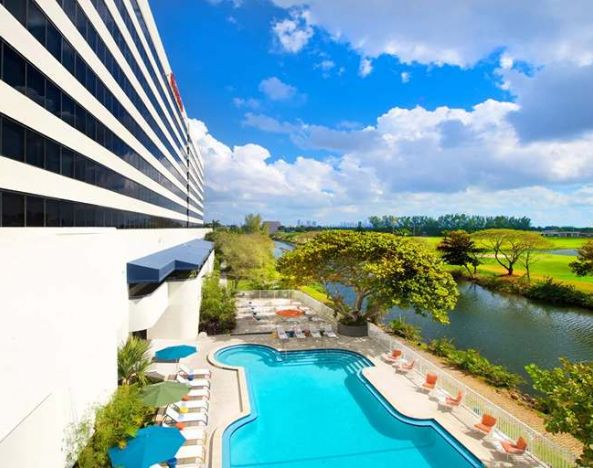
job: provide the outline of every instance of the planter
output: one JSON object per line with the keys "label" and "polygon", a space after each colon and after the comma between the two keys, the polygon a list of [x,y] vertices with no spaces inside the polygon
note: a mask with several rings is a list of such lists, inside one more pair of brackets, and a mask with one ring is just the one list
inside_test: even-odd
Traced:
{"label": "planter", "polygon": [[368,323],[361,325],[345,325],[338,322],[337,327],[337,332],[341,335],[351,337],[363,337],[368,336]]}

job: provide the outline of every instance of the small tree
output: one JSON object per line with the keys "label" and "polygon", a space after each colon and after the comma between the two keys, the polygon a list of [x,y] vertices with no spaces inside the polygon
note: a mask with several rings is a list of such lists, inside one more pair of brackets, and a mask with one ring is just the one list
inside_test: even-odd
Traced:
{"label": "small tree", "polygon": [[245,216],[244,223],[242,228],[245,233],[260,233],[264,232],[264,228],[261,215],[257,214],[249,214]]}
{"label": "small tree", "polygon": [[590,240],[583,245],[578,251],[577,259],[569,264],[569,266],[574,273],[579,276],[593,275],[593,240]]}
{"label": "small tree", "polygon": [[236,324],[235,309],[235,301],[232,293],[230,289],[220,285],[220,277],[218,273],[214,273],[204,280],[202,288],[202,298],[200,310],[200,330],[206,331],[209,334],[217,334],[229,332],[233,330]]}
{"label": "small tree", "polygon": [[531,269],[532,265],[541,259],[542,250],[552,248],[552,242],[541,236],[530,236],[525,239],[526,248],[521,260],[521,262],[525,269],[526,273],[527,281],[531,282]]}
{"label": "small tree", "polygon": [[525,367],[533,382],[533,387],[544,395],[541,400],[548,414],[545,428],[552,433],[569,433],[585,445],[577,463],[581,466],[593,466],[593,362],[573,363],[566,359],[561,359],[561,367],[548,370],[542,369],[534,364]]}
{"label": "small tree", "polygon": [[437,250],[441,252],[443,260],[447,263],[451,265],[463,266],[471,276],[475,275],[477,267],[480,263],[479,254],[483,250],[478,248],[469,234],[463,230],[457,230],[445,233],[444,237],[440,244],[437,246]]}
{"label": "small tree", "polygon": [[145,340],[131,336],[123,346],[118,349],[117,359],[118,369],[118,378],[123,385],[127,385],[137,381],[141,384],[145,384],[147,380],[146,375],[147,370],[150,365],[150,360],[148,356],[149,343]]}
{"label": "small tree", "polygon": [[[278,270],[298,284],[320,283],[328,295],[333,298],[336,312],[343,324],[362,324],[368,321],[375,321],[390,307],[396,305],[413,307],[418,313],[431,315],[434,319],[442,323],[448,323],[448,311],[455,306],[458,295],[456,284],[450,274],[446,272],[440,259],[425,246],[416,241],[382,233],[343,231],[324,231],[294,250],[283,255],[278,261]],[[354,302],[349,306],[330,286],[336,282],[350,288],[354,293]]]}
{"label": "small tree", "polygon": [[477,232],[472,235],[479,247],[481,247],[494,252],[494,257],[498,264],[506,270],[509,277],[513,275],[515,266],[520,259],[525,256],[526,252],[535,250],[539,248],[545,248],[547,242],[539,233],[527,231],[523,231],[508,229],[489,229]]}

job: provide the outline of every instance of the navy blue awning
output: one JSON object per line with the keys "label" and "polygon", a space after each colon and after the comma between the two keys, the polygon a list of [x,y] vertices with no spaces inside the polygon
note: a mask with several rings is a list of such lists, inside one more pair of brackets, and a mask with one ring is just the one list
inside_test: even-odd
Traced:
{"label": "navy blue awning", "polygon": [[159,283],[174,271],[183,271],[200,270],[209,256],[213,249],[213,243],[201,239],[197,239],[146,256],[127,263],[127,279],[128,283]]}

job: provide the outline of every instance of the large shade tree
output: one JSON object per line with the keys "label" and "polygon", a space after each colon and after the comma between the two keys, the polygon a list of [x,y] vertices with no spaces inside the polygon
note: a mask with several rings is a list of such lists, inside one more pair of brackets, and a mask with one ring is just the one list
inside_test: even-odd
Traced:
{"label": "large shade tree", "polygon": [[[417,241],[382,233],[343,231],[323,231],[308,242],[285,254],[278,260],[278,270],[298,284],[320,283],[333,300],[336,312],[341,322],[347,324],[361,324],[367,321],[376,321],[387,308],[396,305],[414,308],[418,313],[431,316],[441,323],[448,323],[448,311],[455,306],[458,295],[457,287],[452,277],[444,268],[442,261],[424,245]],[[351,305],[346,305],[343,299],[332,286],[338,282],[354,291],[354,300]]]}
{"label": "large shade tree", "polygon": [[473,234],[472,237],[476,242],[477,246],[493,252],[494,257],[498,264],[506,270],[508,277],[513,275],[516,264],[522,260],[528,276],[531,264],[535,261],[537,251],[550,247],[550,243],[537,232],[508,229],[487,229]]}
{"label": "large shade tree", "polygon": [[593,275],[593,240],[590,240],[583,245],[578,251],[577,259],[569,264],[569,266],[574,273],[579,276]]}
{"label": "large shade tree", "polygon": [[463,230],[454,230],[446,233],[437,248],[438,251],[441,252],[443,260],[450,265],[463,266],[470,275],[474,275],[480,262],[479,256],[483,249],[478,248],[469,234]]}

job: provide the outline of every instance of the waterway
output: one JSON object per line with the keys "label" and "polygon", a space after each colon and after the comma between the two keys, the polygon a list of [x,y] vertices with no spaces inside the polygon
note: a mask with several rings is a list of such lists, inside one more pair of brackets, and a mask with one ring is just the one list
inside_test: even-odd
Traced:
{"label": "waterway", "polygon": [[[486,357],[495,363],[502,364],[511,370],[525,376],[524,365],[534,363],[547,368],[559,366],[559,357],[566,357],[574,361],[593,360],[593,312],[575,307],[563,307],[548,305],[515,295],[506,295],[494,292],[470,282],[459,282],[460,297],[456,306],[450,313],[450,325],[441,325],[429,318],[421,316],[410,310],[392,308],[384,320],[388,322],[401,316],[411,323],[420,327],[425,340],[446,337],[452,338],[458,348],[476,348]],[[275,254],[280,255],[286,250],[293,249],[291,245],[276,242]],[[346,288],[339,286],[339,290],[347,299],[349,295]]]}

